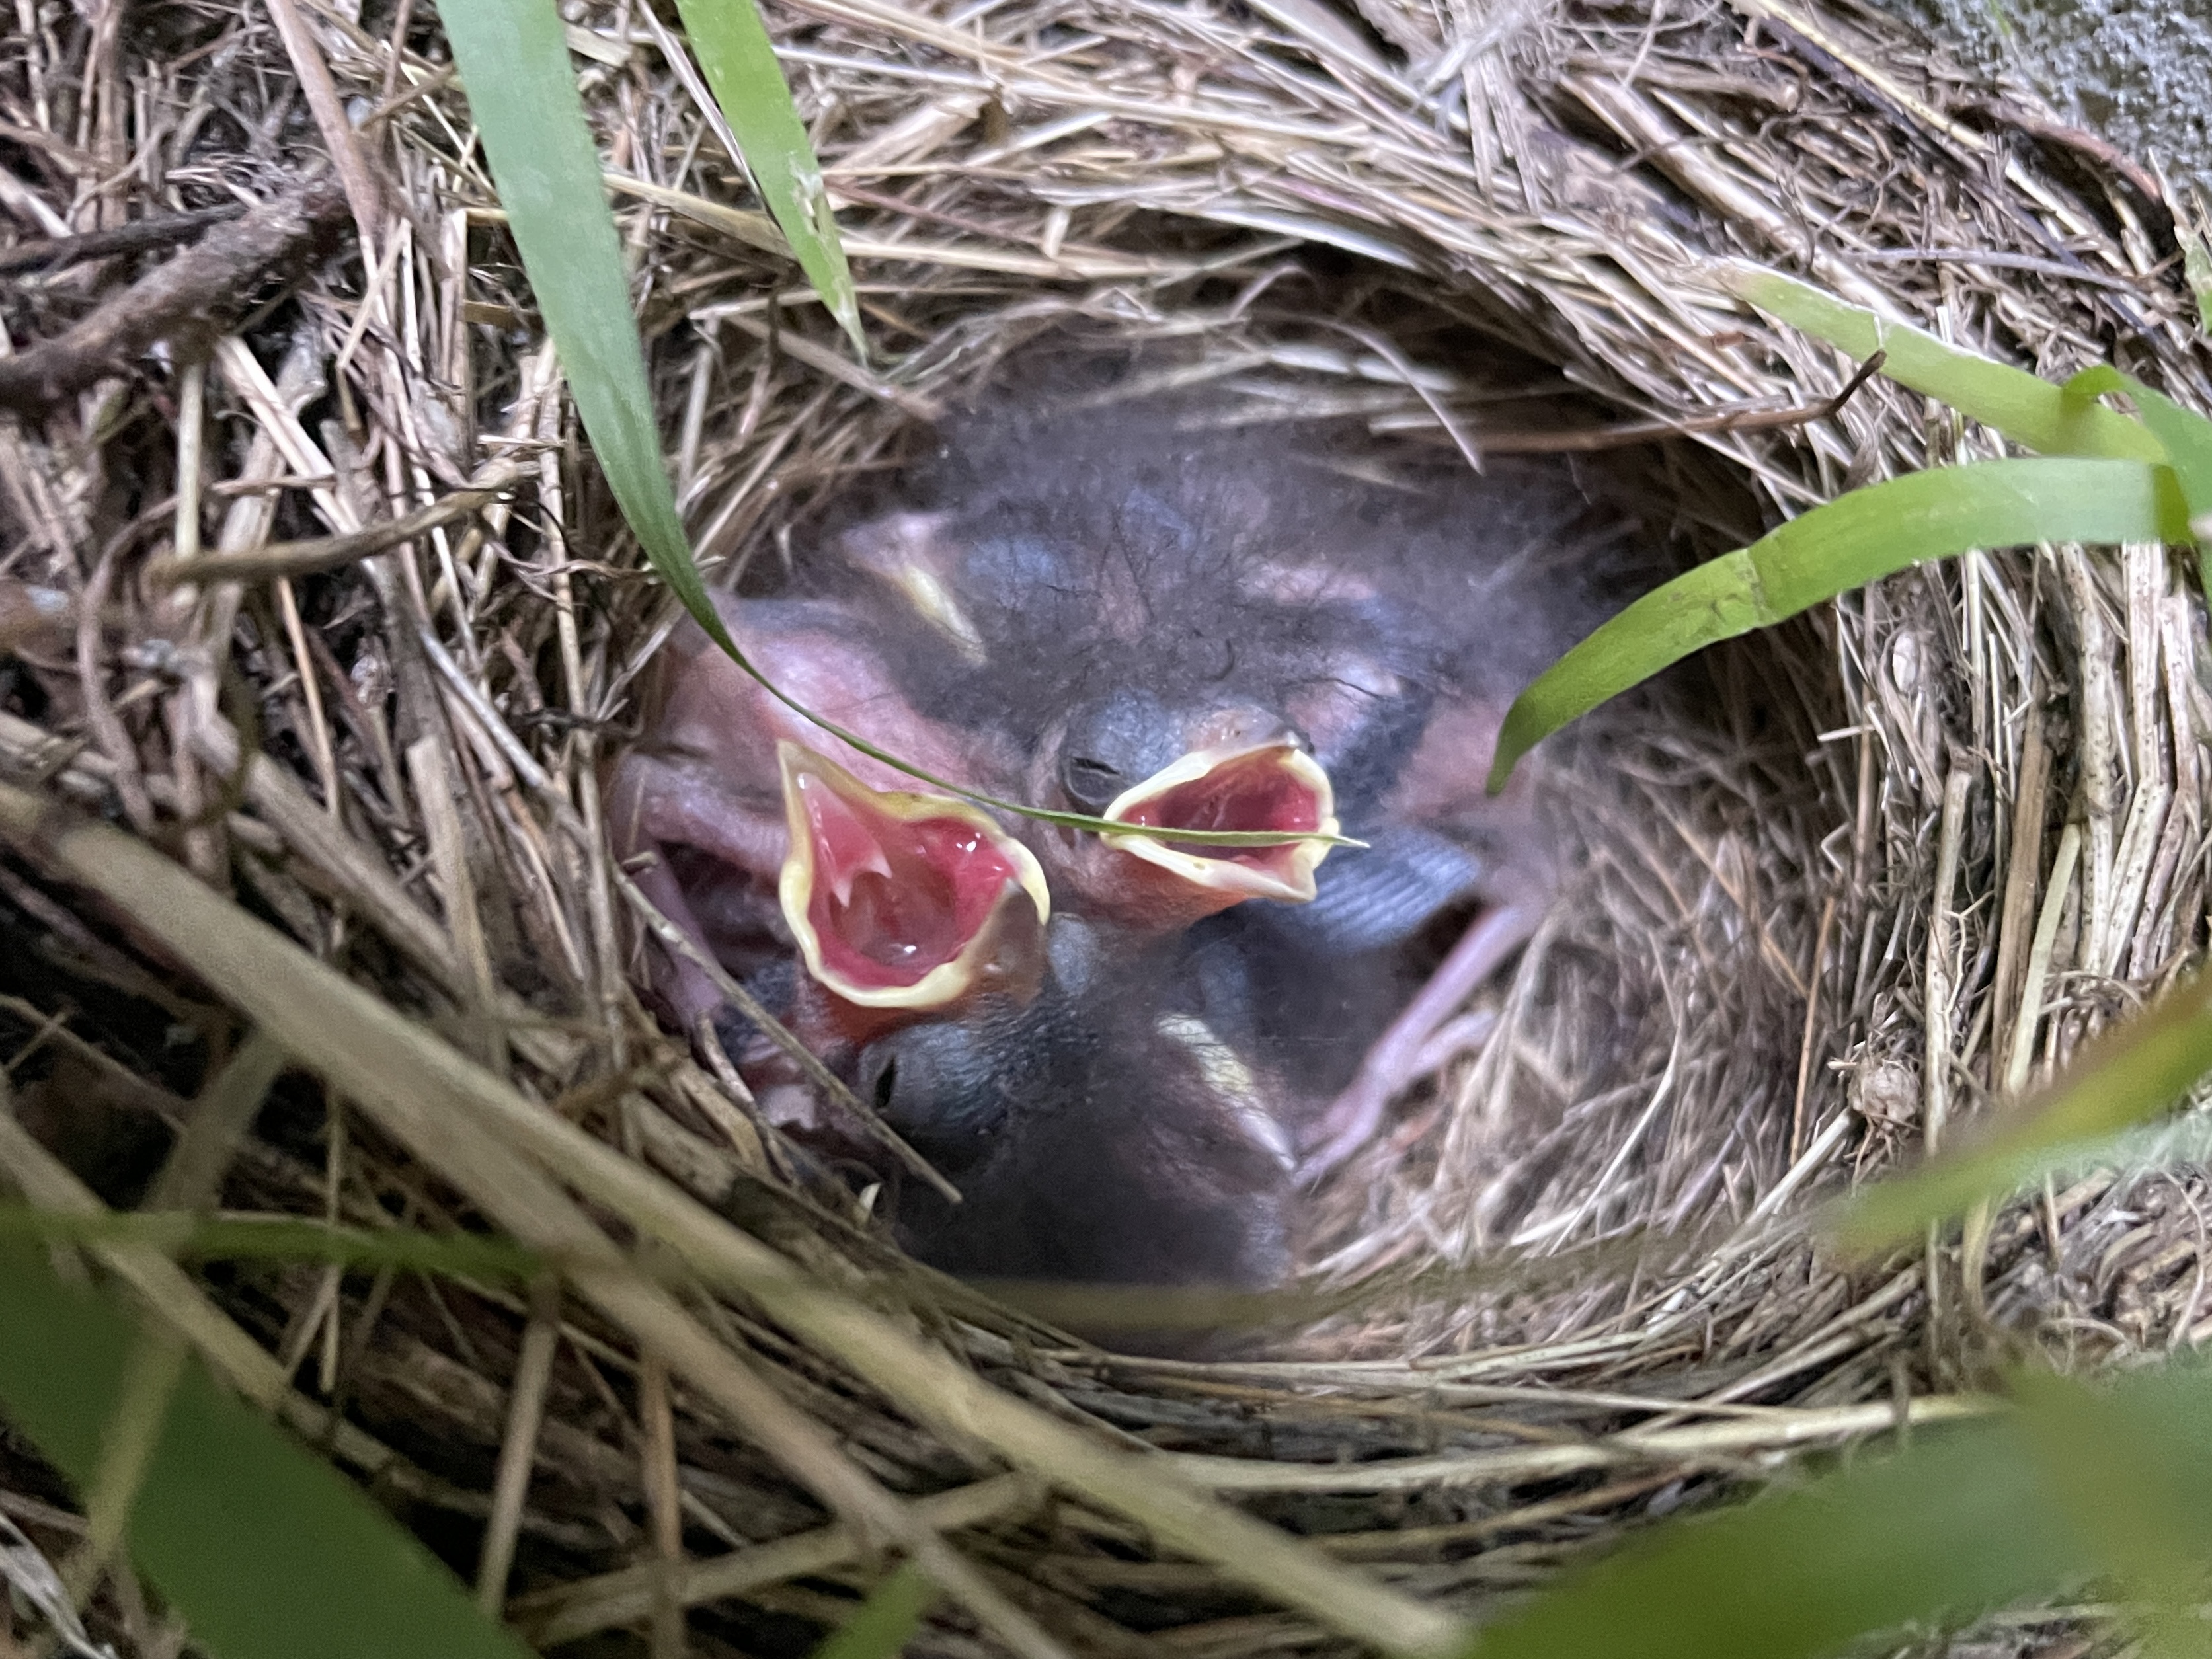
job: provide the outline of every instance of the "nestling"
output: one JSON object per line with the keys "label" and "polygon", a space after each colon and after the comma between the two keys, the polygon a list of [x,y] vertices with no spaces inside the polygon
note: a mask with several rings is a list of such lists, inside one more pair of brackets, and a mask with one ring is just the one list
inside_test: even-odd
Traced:
{"label": "nestling", "polygon": [[[1500,720],[1515,690],[1600,614],[1590,575],[1625,530],[1561,464],[1352,477],[1327,447],[1178,425],[1193,410],[1166,404],[1138,417],[1021,418],[959,427],[894,505],[847,524],[805,569],[804,597],[722,600],[722,613],[758,667],[798,702],[927,770],[994,797],[1137,825],[1352,837],[1241,848],[1074,830],[942,800],[813,727],[693,634],[671,652],[647,739],[613,777],[609,816],[654,902],[732,973],[791,987],[781,1003],[805,1039],[963,1191],[957,1207],[909,1186],[896,1224],[917,1255],[973,1276],[1264,1285],[1289,1270],[1295,1193],[1369,1140],[1429,1037],[1528,936],[1554,884],[1524,782],[1495,800],[1482,789]],[[673,960],[656,967],[656,989],[687,1026],[720,1001],[705,975]],[[1446,922],[1461,931],[1425,984],[1420,952]]]}

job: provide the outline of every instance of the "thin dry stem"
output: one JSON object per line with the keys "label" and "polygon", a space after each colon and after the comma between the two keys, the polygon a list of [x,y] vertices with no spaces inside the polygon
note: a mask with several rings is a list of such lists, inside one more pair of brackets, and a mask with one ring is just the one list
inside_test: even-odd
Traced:
{"label": "thin dry stem", "polygon": [[[162,224],[280,190],[327,147],[355,240],[220,337],[98,362],[99,381],[0,425],[0,580],[66,593],[73,634],[0,673],[0,761],[11,795],[131,823],[226,939],[274,921],[369,1024],[293,1030],[364,1109],[284,1090],[223,1181],[225,1208],[438,1229],[496,1223],[594,1262],[550,1313],[505,1287],[275,1269],[203,1276],[119,1246],[101,1259],[242,1390],[368,1479],[489,1525],[482,1580],[541,1641],[650,1623],[661,1582],[696,1651],[750,1650],[763,1616],[835,1623],[899,1538],[957,1591],[916,1650],[1210,1653],[1441,1639],[1597,1527],[1623,1527],[1772,1449],[1955,1409],[1998,1334],[2084,1361],[2208,1340],[2201,1181],[2112,1172],[1984,1218],[1935,1261],[1858,1275],[1816,1257],[1794,1218],[1838,1189],[2031,1085],[2202,949],[2211,881],[2202,595],[2160,550],[2000,552],[1894,579],[1778,633],[1716,652],[1551,745],[1546,775],[1569,892],[1382,1136],[1316,1197],[1303,1243],[1322,1323],[1235,1364],[1113,1359],[900,1261],[852,1200],[766,1143],[735,1077],[656,1025],[629,988],[644,948],[596,820],[597,769],[635,728],[634,687],[669,617],[592,475],[427,8],[44,8],[0,50],[0,250],[35,242],[39,264],[0,291],[0,359],[23,356],[191,270]],[[568,31],[614,190],[690,528],[710,574],[769,587],[810,556],[822,517],[908,453],[916,419],[960,406],[1047,337],[1134,356],[1134,386],[1205,388],[1224,423],[1324,423],[1441,453],[1566,448],[1630,468],[1680,556],[1706,557],[1854,484],[2003,447],[1877,379],[1838,403],[1850,366],[1738,305],[1719,277],[1730,261],[1773,265],[2051,376],[2104,354],[2198,408],[2212,395],[2160,181],[2010,94],[1997,100],[1860,9],[1782,0],[1689,9],[1214,0],[790,0],[765,9],[845,228],[875,354],[856,365],[793,267],[657,21],[593,0]],[[161,1136],[295,968],[264,982],[61,879],[33,853],[0,863],[0,915],[27,971],[0,989],[16,1045],[0,1170],[37,1203],[91,1214],[104,1202],[53,1153],[54,1103],[98,1097],[118,1122]],[[374,1095],[365,1030],[477,1102],[444,1127]],[[629,1279],[607,1227],[658,1237],[714,1289],[677,1300]],[[1399,1576],[1387,1591],[1172,1480],[1175,1466],[1262,1504],[1268,1518]],[[636,1437],[641,1351],[671,1370],[651,1503]],[[281,1368],[289,1334],[337,1404],[309,1401]],[[1133,1592],[1164,1629],[1121,1626]]]}

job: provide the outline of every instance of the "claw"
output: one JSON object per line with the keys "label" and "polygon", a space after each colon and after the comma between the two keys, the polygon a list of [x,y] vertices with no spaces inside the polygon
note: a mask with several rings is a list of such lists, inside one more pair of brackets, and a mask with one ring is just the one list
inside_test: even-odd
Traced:
{"label": "claw", "polygon": [[1357,1075],[1308,1133],[1309,1151],[1298,1171],[1300,1180],[1313,1182],[1358,1152],[1374,1134],[1393,1096],[1413,1079],[1421,1052],[1437,1031],[1482,982],[1534,935],[1543,915],[1540,904],[1525,902],[1493,908],[1473,924],[1419,993],[1370,1048]]}
{"label": "claw", "polygon": [[1034,994],[1041,975],[1049,901],[1042,872],[1034,856],[980,810],[947,798],[873,790],[834,763],[787,738],[778,745],[791,842],[778,884],[782,910],[811,977],[838,998],[861,1009],[939,1011],[973,995],[993,991],[1021,1000]]}

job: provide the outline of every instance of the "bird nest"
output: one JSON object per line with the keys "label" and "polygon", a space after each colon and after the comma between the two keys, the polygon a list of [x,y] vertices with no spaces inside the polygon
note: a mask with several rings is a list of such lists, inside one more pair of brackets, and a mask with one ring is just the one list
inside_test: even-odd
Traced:
{"label": "bird nest", "polygon": [[[585,454],[436,29],[416,7],[48,6],[0,52],[8,358],[0,358],[4,906],[13,1119],[0,1175],[49,1208],[135,1205],[178,1127],[235,1089],[258,1030],[295,1058],[228,1166],[223,1206],[441,1231],[487,1219],[577,1264],[562,1296],[324,1266],[211,1267],[161,1299],[237,1385],[310,1431],[544,1645],[684,1616],[699,1651],[804,1647],[877,1573],[868,1540],[902,1540],[954,1594],[916,1650],[1133,1652],[1428,1647],[1605,1535],[1770,1454],[1951,1413],[2001,1334],[2096,1358],[2199,1340],[2205,1244],[2193,1172],[2109,1172],[2002,1213],[1933,1255],[1856,1268],[1823,1258],[1792,1219],[2053,1065],[2198,948],[2205,902],[2203,617],[2192,580],[2160,550],[1980,554],[1885,581],[1797,623],[1714,651],[1551,745],[1544,786],[1571,872],[1560,903],[1485,1006],[1493,1018],[1310,1203],[1299,1293],[1251,1354],[1217,1363],[1116,1358],[905,1264],[859,1217],[793,1191],[727,1064],[661,1029],[633,990],[645,934],[599,821],[599,772],[635,728],[629,691],[672,619]],[[1402,443],[1599,455],[1631,469],[1669,557],[1707,557],[1851,486],[2002,447],[1996,437],[1877,379],[1838,401],[1854,366],[1729,298],[1724,262],[1769,264],[2045,374],[2104,358],[2212,407],[2176,242],[2190,204],[2018,94],[1975,85],[1856,8],[1393,0],[778,2],[766,14],[830,180],[877,357],[857,362],[780,253],[691,68],[651,7],[573,0],[564,13],[629,249],[673,471],[709,579],[805,557],[825,508],[1048,338],[1118,351],[1241,422],[1352,423]],[[5,1449],[0,1509],[56,1538],[75,1524],[50,1474]],[[624,1278],[611,1250],[644,1237],[690,1277],[684,1296]]]}

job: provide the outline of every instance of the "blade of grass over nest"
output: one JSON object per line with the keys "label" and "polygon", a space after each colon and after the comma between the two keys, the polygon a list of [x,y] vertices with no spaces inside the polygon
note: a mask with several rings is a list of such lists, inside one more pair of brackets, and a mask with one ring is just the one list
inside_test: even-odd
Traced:
{"label": "blade of grass over nest", "polygon": [[601,182],[601,167],[570,64],[562,21],[550,0],[457,0],[441,12],[514,236],[600,467],[648,559],[691,614],[729,649],[690,552],[665,469],[621,247]]}
{"label": "blade of grass over nest", "polygon": [[[623,261],[558,15],[548,0],[467,0],[447,8],[446,24],[516,243],[600,466],[648,561],[715,644],[787,707],[862,753],[949,793],[994,808],[1076,829],[1212,845],[1270,846],[1304,840],[1357,846],[1341,838],[1268,832],[1203,831],[1115,823],[1085,815],[1052,812],[989,796],[914,766],[858,734],[818,717],[764,678],[733,641],[708,595],[688,544],[665,466]],[[787,157],[758,171],[764,192],[775,175],[799,192],[802,181]],[[719,96],[754,95],[741,74]],[[765,70],[787,105],[788,98],[771,56]],[[750,12],[729,0],[695,0],[699,5]]]}
{"label": "blade of grass over nest", "polygon": [[2212,422],[2108,365],[2098,365],[2078,373],[2066,382],[2063,390],[2069,398],[2088,398],[2122,391],[2136,401],[2142,422],[2163,445],[2183,494],[2199,556],[2200,587],[2212,596]]}
{"label": "blade of grass over nest", "polygon": [[679,11],[705,76],[743,153],[741,159],[808,279],[865,361],[868,355],[854,288],[818,163],[752,0],[678,0]]}
{"label": "blade of grass over nest", "polygon": [[2065,1073],[1978,1134],[1912,1174],[1880,1183],[1842,1205],[1830,1228],[1839,1246],[1854,1253],[1869,1253],[1917,1236],[1929,1224],[1958,1214],[1978,1200],[2002,1198],[2037,1178],[2069,1149],[2081,1147],[2161,1113],[2190,1091],[2212,1067],[2212,975],[2199,974],[2175,987],[2159,1002],[2086,1044]]}
{"label": "blade of grass over nest", "polygon": [[1113,1446],[1001,1390],[890,1318],[828,1287],[665,1180],[541,1105],[199,882],[184,869],[125,831],[73,819],[46,797],[0,782],[0,839],[140,920],[149,939],[191,961],[195,975],[309,1068],[331,1079],[382,1127],[521,1242],[566,1263],[568,1282],[635,1338],[664,1353],[671,1368],[861,1534],[902,1549],[1013,1648],[1012,1610],[973,1566],[844,1455],[827,1431],[716,1340],[671,1296],[638,1273],[567,1188],[651,1238],[709,1285],[743,1290],[777,1324],[848,1367],[918,1421],[1136,1522],[1158,1541],[1354,1640],[1407,1656],[1447,1655],[1464,1644],[1461,1620],[1330,1559],[1319,1549],[1200,1493],[1158,1457]]}
{"label": "blade of grass over nest", "polygon": [[1787,1493],[1770,1493],[1720,1515],[1680,1521],[1565,1581],[1518,1614],[1486,1629],[1468,1651],[1469,1659],[1816,1659],[1863,1636],[1936,1615],[1968,1615],[2051,1586],[2077,1569],[2081,1555],[2070,1529],[2039,1488],[2033,1464],[2012,1431],[1995,1426],[1923,1434],[1906,1451],[1863,1462]]}
{"label": "blade of grass over nest", "polygon": [[[189,1623],[194,1644],[221,1659],[364,1659],[402,1653],[435,1653],[453,1659],[519,1659],[528,1652],[515,1638],[480,1616],[447,1571],[352,1486],[207,1376],[195,1360],[182,1366],[136,1488],[128,1522],[127,1547],[154,1583]],[[97,1294],[61,1284],[38,1247],[0,1243],[0,1397],[9,1419],[82,1491],[98,1479],[106,1428],[121,1399],[140,1322]]]}
{"label": "blade of grass over nest", "polygon": [[2176,230],[2184,251],[2185,278],[2196,301],[2201,331],[2212,335],[2212,249],[2208,249],[2203,237],[2185,222],[2177,222]]}
{"label": "blade of grass over nest", "polygon": [[2154,462],[2166,459],[2157,438],[2142,424],[2114,411],[2065,395],[2061,388],[2024,371],[1946,343],[1922,329],[1847,302],[1817,288],[1765,268],[1738,264],[1723,268],[1721,281],[1733,294],[1863,362],[1879,350],[1887,355],[1881,374],[1893,381],[1938,399],[2026,447],[2050,455],[2069,455]]}
{"label": "blade of grass over nest", "polygon": [[[156,1311],[192,1345],[225,1385],[264,1413],[276,1415],[357,1470],[388,1483],[392,1491],[420,1491],[414,1476],[397,1455],[343,1418],[333,1419],[327,1412],[291,1392],[284,1369],[276,1358],[214,1306],[200,1286],[164,1255],[143,1246],[92,1243],[88,1249],[121,1283],[129,1286],[143,1307]],[[51,1212],[100,1218],[112,1213],[73,1174],[26,1132],[12,1113],[4,1077],[0,1075],[0,1176]],[[0,1237],[0,1247],[15,1242]]]}
{"label": "blade of grass over nest", "polygon": [[[1313,839],[1331,846],[1359,844],[1339,837],[1255,831],[1203,831],[1121,823],[999,799],[915,766],[855,732],[823,720],[773,685],[738,647],[710,601],[688,544],[665,466],[623,260],[558,15],[548,0],[471,0],[447,8],[447,27],[515,240],[600,466],[648,561],[714,644],[788,708],[864,754],[946,793],[995,809],[1070,828],[1208,845],[1265,847]],[[758,20],[744,0],[691,0],[683,13],[742,145],[751,144],[739,115],[759,121],[768,149],[755,178],[824,301],[857,333],[857,306],[840,247],[834,253],[843,298],[814,275],[800,233],[830,216],[818,173]],[[771,89],[792,123],[788,135],[758,108]],[[781,189],[795,219],[776,205]],[[717,14],[702,33],[699,13]],[[765,64],[753,61],[752,33]]]}
{"label": "blade of grass over nest", "polygon": [[1705,646],[1781,622],[1836,595],[1920,562],[1968,551],[2051,541],[2101,544],[2187,541],[2186,512],[2171,469],[2129,460],[2053,458],[1996,461],[1911,474],[1850,493],[1787,523],[1751,545],[1700,566],[1638,599],[1555,662],[1514,703],[1504,725],[1490,781],[1493,793],[1536,741]]}
{"label": "blade of grass over nest", "polygon": [[80,1603],[94,1589],[125,1540],[151,1459],[166,1429],[171,1401],[185,1372],[190,1350],[178,1333],[150,1318],[143,1322],[126,1357],[111,1413],[101,1432],[100,1460],[85,1495],[87,1528],[83,1544],[64,1573]]}
{"label": "blade of grass over nest", "polygon": [[2099,1566],[2132,1604],[2148,1659],[2212,1659],[2212,1630],[2195,1609],[2202,1600],[2204,1563],[2212,1558],[2212,1381],[2201,1364],[2184,1362],[2116,1392],[2098,1391],[2045,1371],[2023,1372],[2014,1378],[2021,1432],[2057,1506],[2071,1522]]}
{"label": "blade of grass over nest", "polygon": [[935,1586],[911,1563],[902,1565],[882,1581],[854,1613],[813,1652],[812,1659],[888,1659],[902,1652],[938,1595]]}

